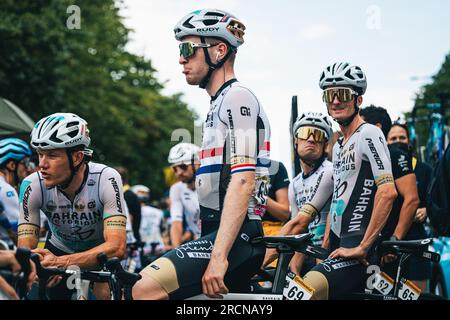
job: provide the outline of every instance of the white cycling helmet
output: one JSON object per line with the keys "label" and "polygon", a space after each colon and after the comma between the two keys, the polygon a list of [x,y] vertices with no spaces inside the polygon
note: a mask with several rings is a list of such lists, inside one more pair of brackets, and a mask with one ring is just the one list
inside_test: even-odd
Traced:
{"label": "white cycling helmet", "polygon": [[88,147],[90,143],[89,131],[85,120],[73,113],[54,113],[38,121],[31,132],[31,144],[34,149],[47,150],[65,148],[70,148],[80,146]]}
{"label": "white cycling helmet", "polygon": [[144,185],[135,185],[130,188],[132,192],[136,194],[140,201],[148,201],[150,198],[150,189]]}
{"label": "white cycling helmet", "polygon": [[172,165],[183,164],[191,164],[195,162],[199,162],[199,154],[200,148],[194,144],[188,143],[179,143],[171,148],[168,158],[168,162]]}
{"label": "white cycling helmet", "polygon": [[365,74],[359,66],[353,65],[347,62],[342,62],[336,63],[327,67],[322,71],[319,82],[320,89],[325,89],[331,87],[336,87],[340,86],[347,87],[352,87],[359,95],[363,95],[365,93],[367,86],[367,80]]}
{"label": "white cycling helmet", "polygon": [[204,37],[214,37],[223,39],[229,43],[233,47],[237,48],[244,43],[243,37],[245,33],[245,27],[243,23],[238,20],[235,16],[225,11],[216,9],[202,9],[190,13],[181,19],[174,28],[175,38],[179,41],[184,37],[190,35]]}
{"label": "white cycling helmet", "polygon": [[316,127],[325,131],[326,135],[327,141],[329,141],[331,137],[333,131],[331,122],[328,116],[322,114],[317,112],[308,112],[304,113],[298,117],[293,126],[293,135],[295,135],[298,128],[305,126],[311,126]]}

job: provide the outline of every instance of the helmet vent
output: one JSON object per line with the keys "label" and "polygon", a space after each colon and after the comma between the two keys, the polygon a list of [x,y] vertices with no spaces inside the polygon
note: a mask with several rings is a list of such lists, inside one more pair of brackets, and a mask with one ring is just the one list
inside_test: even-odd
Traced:
{"label": "helmet vent", "polygon": [[214,19],[209,19],[207,20],[203,20],[203,23],[207,26],[209,26],[214,25],[218,23],[218,20]]}
{"label": "helmet vent", "polygon": [[212,16],[221,17],[226,16],[222,13],[218,12],[208,12],[204,15],[207,16]]}
{"label": "helmet vent", "polygon": [[[50,140],[60,143],[64,142],[63,141],[57,137],[57,135],[58,131],[56,131],[51,135]],[[43,143],[40,144],[43,145]]]}
{"label": "helmet vent", "polygon": [[193,29],[196,27],[190,23],[190,20],[194,17],[191,17],[183,23],[183,26],[187,28]]}

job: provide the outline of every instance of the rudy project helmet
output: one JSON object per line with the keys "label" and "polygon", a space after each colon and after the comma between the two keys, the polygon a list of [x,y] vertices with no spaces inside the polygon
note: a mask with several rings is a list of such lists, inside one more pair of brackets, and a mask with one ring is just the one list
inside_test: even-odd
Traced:
{"label": "rudy project helmet", "polygon": [[338,87],[340,86],[353,88],[359,95],[363,95],[365,93],[367,86],[367,81],[366,77],[364,73],[359,66],[353,65],[346,62],[336,63],[327,67],[322,71],[319,82],[320,89],[326,89],[330,87]]}
{"label": "rudy project helmet", "polygon": [[183,164],[192,164],[195,162],[199,162],[199,154],[200,148],[194,144],[188,143],[179,143],[171,148],[168,158],[168,162],[172,165]]}
{"label": "rudy project helmet", "polygon": [[213,37],[220,38],[229,43],[232,47],[236,48],[244,43],[244,39],[243,39],[245,28],[244,24],[238,20],[235,16],[222,10],[214,9],[203,9],[192,12],[181,19],[174,28],[175,37],[179,42],[184,37],[190,35],[204,37]]}
{"label": "rudy project helmet", "polygon": [[6,138],[1,140],[0,141],[0,165],[4,164],[11,160],[19,161],[26,157],[31,157],[32,151],[28,144],[24,141],[20,139],[16,138]]}
{"label": "rudy project helmet", "polygon": [[85,120],[73,113],[55,113],[44,118],[37,122],[32,131],[31,136],[31,144],[33,148],[43,150],[49,150],[53,149],[66,148],[66,149],[78,146],[88,147],[90,143],[89,131]]}
{"label": "rudy project helmet", "polygon": [[312,112],[308,112],[299,116],[293,126],[293,134],[294,136],[299,127],[308,126],[316,127],[325,131],[327,140],[330,140],[333,131],[331,122],[328,116],[321,114],[323,113]]}

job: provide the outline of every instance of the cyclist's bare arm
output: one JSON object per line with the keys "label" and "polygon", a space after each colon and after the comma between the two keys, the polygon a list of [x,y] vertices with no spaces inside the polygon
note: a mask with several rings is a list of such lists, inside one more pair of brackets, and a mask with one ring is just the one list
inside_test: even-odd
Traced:
{"label": "cyclist's bare arm", "polygon": [[[126,217],[120,215],[110,217],[104,221],[104,234],[105,242],[93,248],[83,252],[57,257],[54,263],[55,266],[67,267],[75,264],[81,268],[89,268],[96,267],[98,264],[97,255],[104,252],[109,257],[114,257],[123,258],[126,247],[126,232],[125,228],[126,222]],[[44,249],[37,249],[36,252],[40,253],[44,253]]]}
{"label": "cyclist's bare arm", "polygon": [[[314,219],[308,215],[301,214],[301,210],[298,215],[294,219],[290,220],[287,224],[284,225],[280,231],[280,235],[289,235],[303,233],[307,232],[309,223]],[[263,267],[267,266],[271,263],[276,259],[278,255],[276,249],[268,249],[264,258]],[[296,265],[295,269],[298,269],[298,265],[303,262],[303,258],[298,257],[294,260],[292,266]]]}
{"label": "cyclist's bare arm", "polygon": [[327,217],[325,231],[323,240],[322,245],[323,248],[328,249],[329,247],[329,243],[330,225],[330,214],[328,214]]}
{"label": "cyclist's bare arm", "polygon": [[253,193],[255,185],[255,173],[250,171],[246,172],[236,173],[232,175],[224,202],[224,206],[214,248],[212,252],[212,258],[223,260],[227,258],[228,255],[246,216],[248,207],[249,200]]}
{"label": "cyclist's bare arm", "polygon": [[212,251],[210,261],[202,279],[202,289],[204,293],[210,297],[220,298],[220,293],[224,294],[228,293],[228,289],[224,283],[224,277],[228,267],[228,255],[247,214],[249,201],[254,191],[255,185],[255,172],[251,171],[244,171],[232,175],[225,197],[221,219],[214,247]]}
{"label": "cyclist's bare arm", "polygon": [[417,189],[416,178],[414,173],[412,173],[399,178],[395,180],[395,184],[399,195],[403,197],[403,202],[400,213],[399,220],[393,235],[397,237],[397,239],[402,239],[405,237],[413,222],[415,214],[420,202]]}
{"label": "cyclist's bare arm", "polygon": [[289,208],[288,192],[288,188],[286,187],[284,188],[278,189],[275,193],[276,200],[272,199],[268,197],[267,200],[267,211],[275,218],[285,223],[289,218],[290,213]]}
{"label": "cyclist's bare arm", "polygon": [[170,227],[170,237],[172,244],[173,247],[177,247],[182,244],[183,240],[183,230],[182,221],[173,221]]}

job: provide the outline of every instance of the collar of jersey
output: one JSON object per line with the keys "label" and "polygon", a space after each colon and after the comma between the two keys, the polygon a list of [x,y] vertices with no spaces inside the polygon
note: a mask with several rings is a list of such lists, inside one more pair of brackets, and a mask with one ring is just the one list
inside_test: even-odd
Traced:
{"label": "collar of jersey", "polygon": [[233,78],[224,83],[219,89],[214,96],[211,97],[211,102],[212,102],[218,98],[218,97],[226,87],[230,86],[233,83],[239,81],[235,78]]}
{"label": "collar of jersey", "polygon": [[351,138],[363,125],[367,124],[367,122],[363,122],[361,125],[356,128],[345,144],[343,144],[344,137],[343,136],[338,138],[337,141],[341,149]]}
{"label": "collar of jersey", "polygon": [[305,179],[309,177],[315,173],[318,169],[322,165],[326,158],[326,155],[324,155],[320,161],[313,169],[313,170],[306,175],[302,171],[303,179]]}
{"label": "collar of jersey", "polygon": [[[86,183],[89,173],[89,163],[86,163],[86,168],[83,179],[82,183],[77,191],[76,190],[75,196],[80,193]],[[67,199],[70,199],[61,188],[60,189],[58,185],[57,188],[61,193],[65,195]]]}

